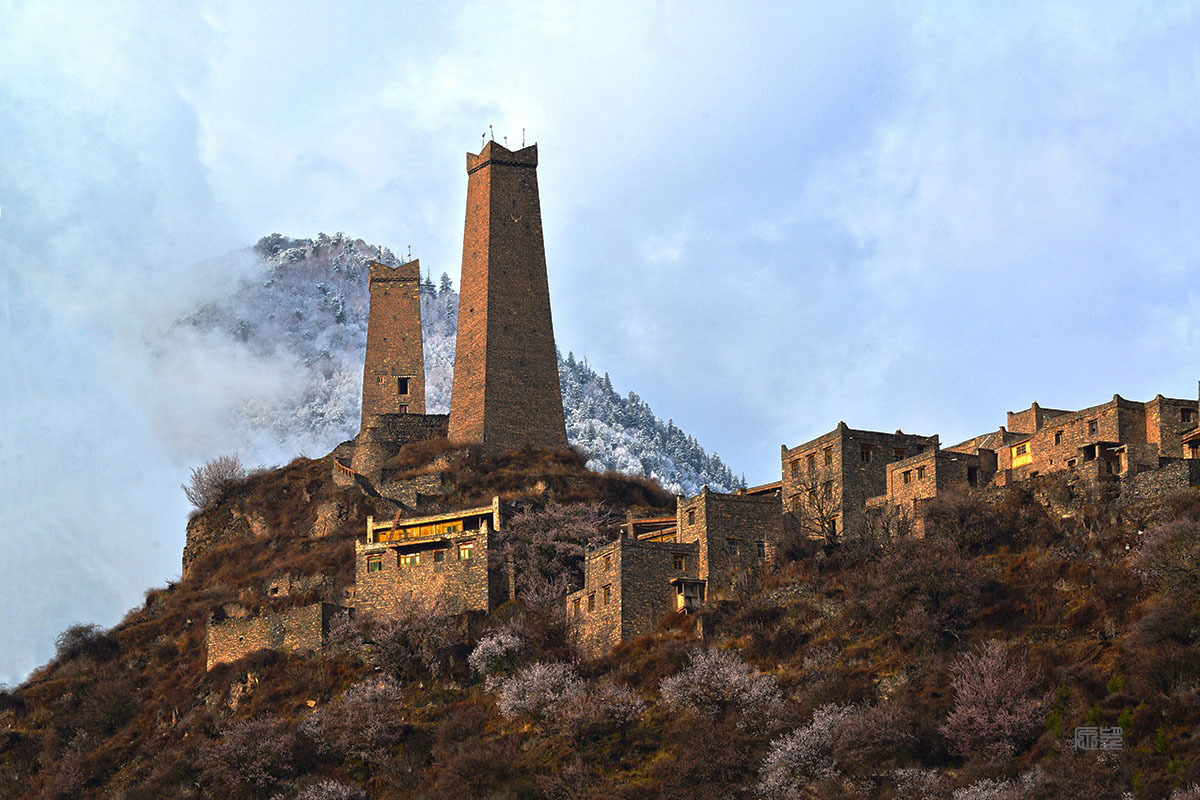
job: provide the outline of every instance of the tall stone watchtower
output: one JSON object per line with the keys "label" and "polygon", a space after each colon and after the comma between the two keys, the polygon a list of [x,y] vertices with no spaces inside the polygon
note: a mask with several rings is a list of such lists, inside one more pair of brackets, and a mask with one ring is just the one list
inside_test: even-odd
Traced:
{"label": "tall stone watchtower", "polygon": [[386,414],[423,414],[425,410],[425,384],[420,303],[420,273],[419,260],[414,260],[392,268],[373,260],[370,264],[369,291],[370,298],[366,352],[363,380],[361,429],[365,431],[373,421]]}
{"label": "tall stone watchtower", "polygon": [[536,144],[513,152],[491,140],[478,155],[467,154],[468,184],[456,353],[448,437],[455,441],[476,442],[495,448],[530,446],[565,448],[567,443],[551,315],[536,170],[537,150]]}

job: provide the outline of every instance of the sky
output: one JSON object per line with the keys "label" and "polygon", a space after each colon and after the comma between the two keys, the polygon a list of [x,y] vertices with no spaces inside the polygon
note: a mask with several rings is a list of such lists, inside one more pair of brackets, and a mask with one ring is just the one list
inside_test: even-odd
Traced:
{"label": "sky", "polygon": [[[151,588],[178,576],[188,506],[179,487],[190,467],[230,450],[223,398],[263,373],[257,366],[205,368],[202,351],[186,370],[156,371],[153,351],[164,327],[203,300],[229,293],[250,266],[220,257],[274,231],[300,238],[338,231],[420,257],[423,267],[458,278],[466,187],[465,152],[478,151],[487,130],[512,146],[535,141],[556,339],[699,439],[754,484],[779,478],[779,445],[795,446],[837,425],[940,435],[947,445],[1003,424],[1005,412],[1030,405],[1079,408],[1111,398],[1196,397],[1200,358],[1200,8],[1198,3],[743,3],[663,2],[312,3],[300,2],[0,2],[0,607],[0,682],[15,683],[52,654],[54,636],[73,621],[111,626]],[[268,464],[293,457],[257,442],[242,452]]]}

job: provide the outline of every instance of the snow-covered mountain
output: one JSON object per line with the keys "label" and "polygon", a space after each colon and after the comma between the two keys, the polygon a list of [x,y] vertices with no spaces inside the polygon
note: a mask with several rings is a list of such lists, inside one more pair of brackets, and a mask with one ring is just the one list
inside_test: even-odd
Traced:
{"label": "snow-covered mountain", "polygon": [[[237,424],[255,433],[267,433],[282,442],[296,439],[331,446],[357,433],[368,313],[368,262],[372,258],[393,266],[402,262],[393,252],[338,234],[298,240],[272,233],[253,247],[260,263],[232,294],[207,302],[177,324],[177,328],[224,335],[254,359],[285,356],[300,366],[299,389],[258,397],[239,406]],[[569,354],[559,364],[569,442],[589,456],[589,467],[652,476],[674,492],[695,493],[703,485],[726,491],[743,484],[724,463],[670,421],[663,423],[636,394],[617,395],[607,374],[601,376],[584,360]],[[426,376],[426,406],[429,413],[446,413],[450,405],[459,297],[445,273],[436,284],[427,274],[420,290]]]}

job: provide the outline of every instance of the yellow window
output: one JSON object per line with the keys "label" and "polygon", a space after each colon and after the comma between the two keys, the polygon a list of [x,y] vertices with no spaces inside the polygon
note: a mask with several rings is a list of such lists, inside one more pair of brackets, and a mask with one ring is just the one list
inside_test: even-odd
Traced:
{"label": "yellow window", "polygon": [[1031,463],[1032,458],[1028,443],[1023,443],[1011,447],[1012,467],[1014,468],[1026,465]]}

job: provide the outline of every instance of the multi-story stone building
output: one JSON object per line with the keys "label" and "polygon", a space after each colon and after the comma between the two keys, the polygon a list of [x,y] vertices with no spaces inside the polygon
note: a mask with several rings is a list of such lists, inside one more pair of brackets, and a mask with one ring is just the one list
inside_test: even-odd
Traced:
{"label": "multi-story stone building", "polygon": [[428,516],[379,522],[368,516],[365,539],[355,542],[355,581],[353,604],[358,611],[386,616],[396,614],[404,604],[415,602],[439,603],[443,612],[488,611],[508,599],[508,574],[491,549],[491,537],[502,527],[504,508],[497,496],[490,505]]}
{"label": "multi-story stone building", "polygon": [[872,511],[888,509],[910,515],[915,533],[923,532],[922,505],[947,490],[959,490],[982,486],[999,486],[1057,472],[1071,472],[1082,480],[1133,480],[1147,473],[1173,468],[1157,477],[1137,481],[1161,490],[1177,484],[1179,488],[1194,485],[1197,468],[1176,462],[1200,458],[1200,401],[1158,396],[1147,402],[1129,401],[1116,394],[1110,402],[1075,411],[1045,408],[1036,403],[1021,412],[1007,412],[1007,426],[944,449],[935,448],[887,466],[886,492],[866,503]]}
{"label": "multi-story stone building", "polygon": [[782,476],[782,498],[784,510],[795,513],[808,523],[812,535],[838,535],[861,524],[868,499],[886,493],[888,465],[937,448],[939,437],[908,434],[898,431],[894,434],[852,429],[842,422],[832,432],[795,447],[781,446]]}
{"label": "multi-story stone building", "polygon": [[566,611],[576,642],[585,653],[595,656],[632,637],[651,632],[667,613],[697,611],[707,599],[719,599],[774,556],[782,521],[778,484],[736,494],[722,494],[705,489],[693,498],[678,498],[675,517],[627,521],[618,539],[589,553],[585,559],[583,588],[566,596]]}

